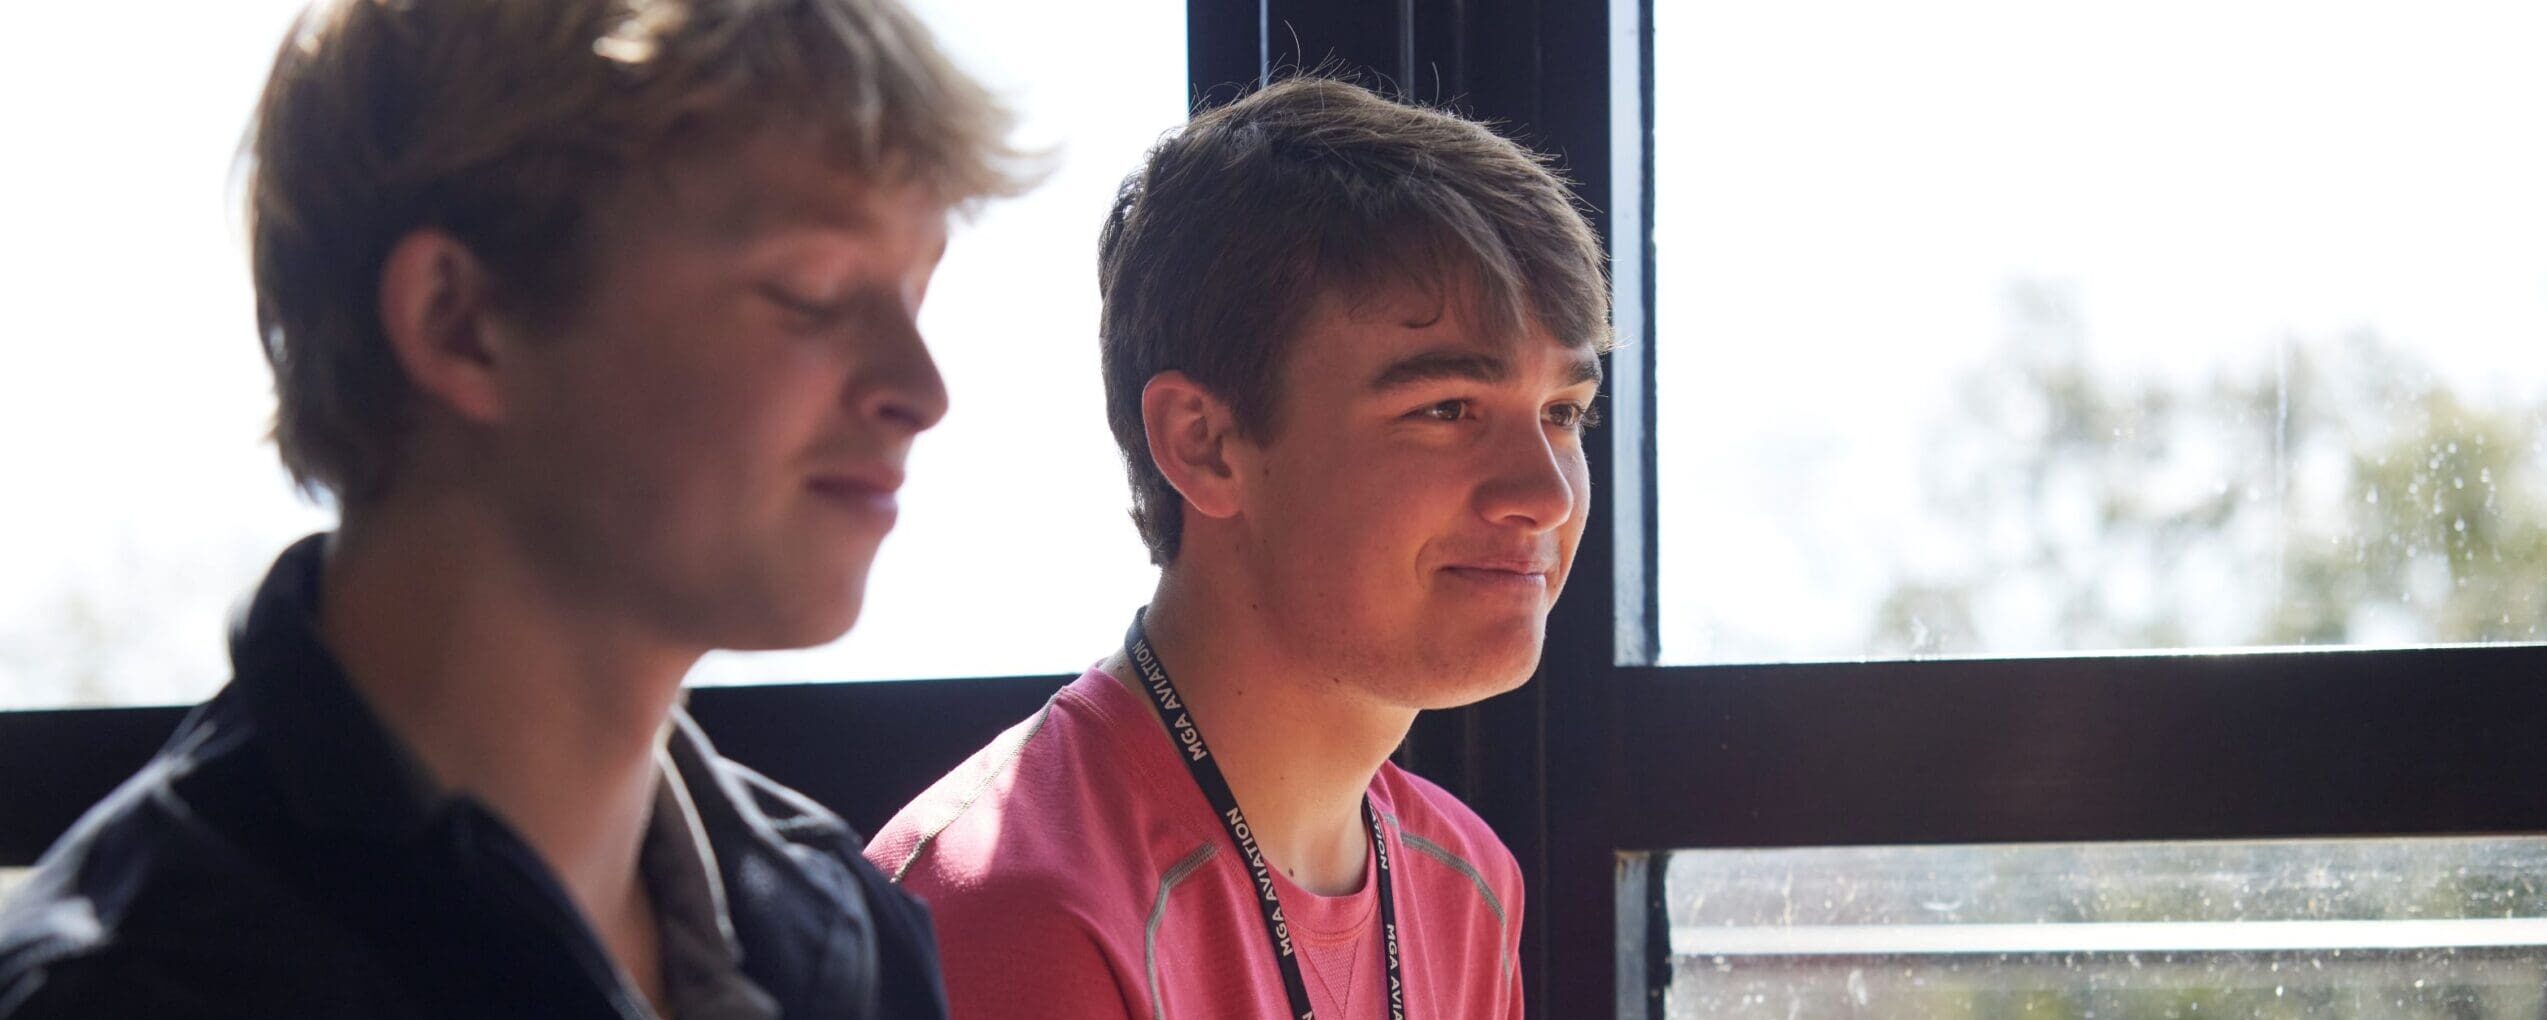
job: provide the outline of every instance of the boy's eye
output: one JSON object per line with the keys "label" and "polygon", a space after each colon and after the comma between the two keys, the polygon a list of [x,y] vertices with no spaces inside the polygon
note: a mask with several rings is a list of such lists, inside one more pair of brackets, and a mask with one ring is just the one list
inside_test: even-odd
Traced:
{"label": "boy's eye", "polygon": [[801,296],[785,288],[772,285],[761,288],[761,295],[774,306],[793,317],[805,321],[819,321],[831,317],[835,310],[825,302]]}
{"label": "boy's eye", "polygon": [[1447,400],[1426,406],[1419,413],[1426,417],[1447,422],[1463,420],[1469,416],[1467,400]]}
{"label": "boy's eye", "polygon": [[852,288],[835,297],[816,298],[775,283],[759,289],[762,297],[784,314],[793,328],[808,332],[831,332],[845,327],[870,330],[889,329],[894,316],[903,306],[890,292],[874,287]]}
{"label": "boy's eye", "polygon": [[1550,422],[1560,427],[1580,430],[1589,428],[1598,423],[1597,415],[1591,407],[1585,404],[1567,403],[1561,403],[1550,406],[1547,415]]}

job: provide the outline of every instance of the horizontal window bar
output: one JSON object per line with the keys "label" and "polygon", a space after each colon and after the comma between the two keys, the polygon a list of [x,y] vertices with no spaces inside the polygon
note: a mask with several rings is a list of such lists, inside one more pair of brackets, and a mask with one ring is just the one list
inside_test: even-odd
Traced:
{"label": "horizontal window bar", "polygon": [[1674,926],[1670,949],[1677,956],[1887,956],[2160,952],[2293,952],[2418,950],[2435,948],[2547,946],[2547,918],[2489,918],[2473,919],[2147,922],[2008,924],[1761,926]]}

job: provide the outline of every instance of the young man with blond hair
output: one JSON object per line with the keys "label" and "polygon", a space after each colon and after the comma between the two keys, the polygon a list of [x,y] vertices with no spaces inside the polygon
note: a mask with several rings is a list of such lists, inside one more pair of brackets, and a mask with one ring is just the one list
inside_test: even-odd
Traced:
{"label": "young man with blond hair", "polygon": [[1115,652],[907,807],[879,832],[867,856],[936,910],[956,1018],[1520,1017],[1518,867],[1490,830],[1456,798],[1387,762],[1419,711],[1469,704],[1527,680],[1589,511],[1583,434],[1609,336],[1601,250],[1563,183],[1536,156],[1466,119],[1388,101],[1349,84],[1304,77],[1201,114],[1157,147],[1125,186],[1101,239],[1102,337],[1110,422],[1131,474],[1135,519],[1162,572],[1153,600]]}
{"label": "young man with blond hair", "polygon": [[709,649],[803,647],[836,638],[856,619],[913,438],[943,415],[947,397],[914,322],[956,208],[1016,189],[1004,113],[893,0],[326,0],[305,14],[279,52],[252,131],[250,200],[259,332],[275,374],[279,452],[301,483],[333,494],[343,526],[283,552],[232,634],[234,677],[139,774],[76,824],[0,914],[0,1017],[932,1017],[944,1010],[925,913],[859,859],[859,837],[821,807],[720,757],[680,709],[682,677]]}

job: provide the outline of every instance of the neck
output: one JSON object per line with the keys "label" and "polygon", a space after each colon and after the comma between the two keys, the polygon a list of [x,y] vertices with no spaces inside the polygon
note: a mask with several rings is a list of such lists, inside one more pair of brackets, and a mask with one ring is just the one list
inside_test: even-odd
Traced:
{"label": "neck", "polygon": [[455,507],[384,509],[341,531],[328,552],[319,609],[321,638],[344,665],[349,681],[443,791],[474,796],[517,831],[550,868],[608,949],[645,988],[655,984],[654,921],[637,872],[638,854],[656,786],[655,754],[684,676],[699,654],[643,642],[605,615],[565,603],[488,516]]}
{"label": "neck", "polygon": [[[1357,688],[1289,658],[1277,636],[1264,632],[1246,600],[1228,598],[1171,570],[1163,578],[1144,620],[1149,639],[1217,760],[1268,862],[1305,890],[1326,896],[1357,890],[1366,870],[1369,837],[1360,809],[1369,784],[1412,725],[1415,711],[1374,701]],[[1105,670],[1143,695],[1138,673],[1118,651]]]}

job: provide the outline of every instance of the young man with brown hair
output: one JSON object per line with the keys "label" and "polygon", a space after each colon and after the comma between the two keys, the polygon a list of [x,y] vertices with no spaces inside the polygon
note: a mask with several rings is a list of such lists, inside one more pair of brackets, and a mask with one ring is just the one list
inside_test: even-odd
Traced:
{"label": "young man with brown hair", "polygon": [[1601,251],[1565,187],[1536,156],[1457,116],[1389,102],[1350,84],[1304,77],[1200,115],[1158,146],[1125,186],[1102,237],[1103,347],[1111,422],[1131,475],[1136,520],[1163,574],[1124,646],[904,809],[870,844],[869,859],[936,910],[955,1017],[1518,1017],[1523,1009],[1515,962],[1522,894],[1516,864],[1487,827],[1452,796],[1387,762],[1420,710],[1469,704],[1527,680],[1588,513],[1583,434],[1609,336]]}
{"label": "young man with brown hair", "polygon": [[277,57],[252,133],[250,202],[259,330],[276,377],[278,447],[298,480],[336,496],[343,527],[285,551],[232,635],[235,677],[146,768],[66,834],[0,916],[0,1017],[928,1017],[943,1013],[926,915],[859,859],[859,838],[824,809],[718,756],[679,708],[682,677],[710,649],[810,646],[850,627],[914,437],[940,419],[947,397],[914,322],[956,208],[1016,189],[1004,113],[893,0],[326,0],[305,14]]}

